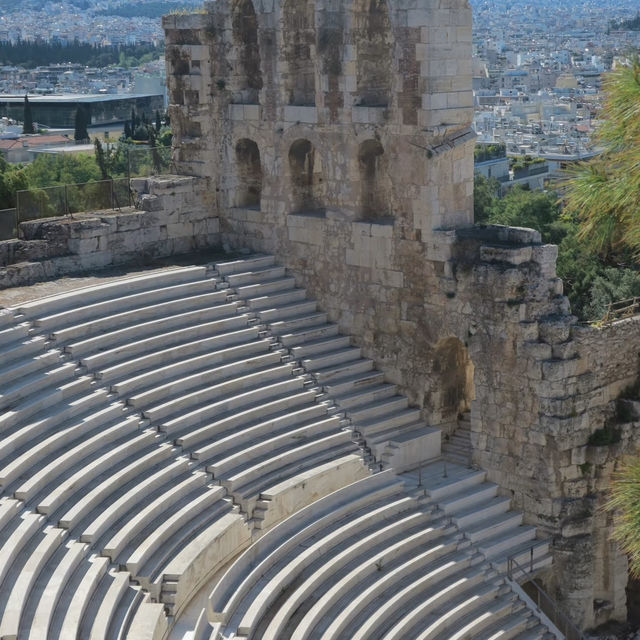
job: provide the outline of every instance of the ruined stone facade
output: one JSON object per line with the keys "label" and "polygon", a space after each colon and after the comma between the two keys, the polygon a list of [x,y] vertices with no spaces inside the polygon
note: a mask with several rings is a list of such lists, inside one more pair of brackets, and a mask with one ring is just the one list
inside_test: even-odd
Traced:
{"label": "ruined stone facade", "polygon": [[471,11],[467,0],[221,0],[207,4],[205,13],[165,17],[167,60],[177,172],[207,180],[203,206],[219,221],[221,242],[227,247],[274,253],[379,366],[419,406],[430,423],[451,430],[459,413],[471,408],[474,460],[510,495],[529,520],[554,537],[555,566],[544,582],[583,628],[625,616],[626,560],[610,540],[611,516],[600,510],[611,473],[621,453],[635,449],[634,428],[625,426],[621,443],[612,448],[588,446],[589,436],[611,419],[613,404],[623,387],[637,379],[640,323],[636,318],[602,330],[576,325],[555,270],[557,248],[541,244],[539,235],[529,230],[473,227],[473,155],[471,69]]}

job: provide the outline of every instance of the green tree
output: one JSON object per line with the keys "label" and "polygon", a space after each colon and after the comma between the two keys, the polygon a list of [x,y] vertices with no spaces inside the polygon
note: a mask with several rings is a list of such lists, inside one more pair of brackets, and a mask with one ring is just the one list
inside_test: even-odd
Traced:
{"label": "green tree", "polygon": [[474,217],[476,224],[482,224],[488,222],[493,208],[498,198],[497,196],[499,189],[499,182],[494,178],[490,179],[481,174],[476,174],[474,182]]}
{"label": "green tree", "polygon": [[603,110],[603,123],[596,140],[605,148],[604,152],[593,160],[576,165],[567,172],[567,179],[563,185],[566,212],[580,221],[580,237],[605,259],[614,260],[618,254],[630,248],[638,259],[640,252],[640,174],[638,169],[640,158],[640,63],[637,59],[631,66],[621,68],[608,75],[604,83],[605,99]]}
{"label": "green tree", "polygon": [[129,122],[130,121],[125,121],[123,135],[125,140],[132,138],[132,133],[131,126]]}
{"label": "green tree", "polygon": [[75,119],[74,139],[78,142],[88,140],[89,136],[87,129],[88,121],[88,116],[86,108],[81,104],[76,110]]}
{"label": "green tree", "polygon": [[110,179],[109,162],[109,152],[105,153],[104,148],[99,138],[95,138],[94,142],[95,152],[95,159],[100,171],[102,179],[106,180]]}
{"label": "green tree", "polygon": [[156,133],[160,133],[162,126],[162,122],[161,120],[160,113],[157,109],[155,115],[155,131]]}
{"label": "green tree", "polygon": [[28,95],[25,94],[24,101],[23,127],[23,134],[31,134],[35,133],[33,122],[32,110],[28,99]]}

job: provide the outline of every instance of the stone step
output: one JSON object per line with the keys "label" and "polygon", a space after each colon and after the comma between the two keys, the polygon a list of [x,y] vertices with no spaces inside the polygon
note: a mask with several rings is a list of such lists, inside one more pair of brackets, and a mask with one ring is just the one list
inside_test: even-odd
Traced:
{"label": "stone step", "polygon": [[446,465],[446,470],[444,464],[440,462],[432,464],[423,470],[423,479],[424,483],[427,488],[427,493],[433,501],[438,502],[445,500],[449,497],[459,493],[463,493],[477,485],[483,483],[486,477],[486,472],[470,470],[462,466],[456,465]]}
{"label": "stone step", "polygon": [[247,300],[264,297],[273,294],[278,294],[295,288],[296,283],[294,277],[286,277],[277,278],[273,280],[266,280],[253,284],[248,284],[240,286],[235,286],[235,292],[241,300]]}
{"label": "stone step", "polygon": [[[371,611],[360,626],[352,632],[351,640],[367,640],[377,631],[389,627],[386,638],[405,638],[407,624],[404,619],[408,612],[412,611],[417,604],[424,610],[434,609],[442,602],[451,599],[472,584],[478,584],[491,578],[493,574],[485,568],[479,565],[481,558],[467,550],[460,552],[456,551],[437,558],[435,562],[429,563],[404,586],[398,585],[384,601],[374,608],[370,605],[365,611]],[[395,618],[396,622],[388,625]],[[360,614],[361,620],[364,614]]]}
{"label": "stone step", "polygon": [[509,554],[510,550],[521,545],[536,540],[536,527],[523,525],[485,538],[481,541],[477,545],[487,558],[502,557]]}
{"label": "stone step", "polygon": [[[165,351],[171,347],[175,347],[199,338],[209,338],[220,334],[225,341],[231,333],[248,328],[249,317],[245,314],[220,319],[193,326],[187,326],[167,332],[158,333],[154,335],[131,342],[124,342],[101,352],[88,353],[81,358],[81,364],[89,371],[101,371],[103,378],[113,375],[113,365],[125,362],[120,371],[127,370],[126,362],[144,355]],[[104,372],[106,368],[111,368],[111,372]]]}
{"label": "stone step", "polygon": [[157,338],[160,332],[165,333],[171,329],[177,330],[179,329],[225,319],[234,318],[238,309],[238,303],[228,303],[203,308],[143,322],[70,343],[65,346],[65,352],[71,354],[74,358],[78,358],[119,346],[131,348],[132,344],[147,337],[151,339]]}
{"label": "stone step", "polygon": [[252,269],[244,272],[229,274],[225,278],[231,287],[237,287],[245,285],[256,284],[265,281],[280,279],[285,277],[285,268],[281,266],[270,265],[259,268]]}
{"label": "stone step", "polygon": [[248,343],[234,346],[174,362],[145,372],[111,386],[111,390],[119,395],[127,397],[127,403],[132,406],[143,406],[155,401],[167,393],[175,393],[171,391],[179,381],[184,386],[185,390],[193,387],[201,375],[208,375],[212,381],[218,381],[241,373],[275,364],[281,361],[283,352],[276,351],[270,352],[271,344],[270,340],[256,340]]}
{"label": "stone step", "polygon": [[162,270],[140,276],[124,278],[102,285],[94,285],[87,287],[73,290],[57,295],[22,304],[18,308],[19,313],[30,319],[52,315],[59,312],[101,301],[159,288],[206,278],[206,267],[188,267],[184,268]]}
{"label": "stone step", "polygon": [[47,347],[47,340],[42,336],[34,336],[23,340],[0,347],[0,362],[2,365],[0,372],[4,371],[5,367],[16,366],[44,352]]}
{"label": "stone step", "polygon": [[22,323],[6,328],[0,330],[0,348],[7,348],[28,339],[29,335],[30,327],[29,323],[22,322]]}
{"label": "stone step", "polygon": [[87,561],[82,563],[60,599],[60,603],[52,621],[52,635],[60,640],[76,640],[80,637],[80,628],[81,622],[98,585],[108,572],[109,562],[107,558],[93,556]]}
{"label": "stone step", "polygon": [[[67,533],[59,529],[50,528],[46,531],[37,533],[35,537],[39,540],[36,547],[30,549],[27,558],[19,556],[12,558],[13,562],[22,562],[21,570],[10,586],[10,593],[6,601],[0,624],[0,638],[17,638],[20,631],[29,595],[41,573],[45,568],[49,560],[63,543]],[[29,622],[25,619],[23,624]]]}
{"label": "stone step", "polygon": [[330,397],[334,397],[356,393],[365,388],[372,386],[378,386],[384,383],[384,375],[381,371],[373,370],[362,372],[333,380],[324,385],[323,388]]}
{"label": "stone step", "polygon": [[319,370],[331,368],[353,361],[361,359],[361,349],[358,347],[352,347],[350,346],[345,348],[318,354],[302,359],[301,363],[305,370],[312,372]]}
{"label": "stone step", "polygon": [[4,308],[0,308],[0,329],[4,329],[14,325],[16,323],[16,319],[15,314],[13,310]]}
{"label": "stone step", "polygon": [[[305,379],[301,377],[293,377],[248,390],[204,405],[191,410],[187,407],[181,406],[178,401],[175,409],[181,412],[177,417],[161,421],[159,427],[162,431],[170,436],[184,434],[188,429],[205,424],[224,413],[231,412],[241,412],[246,409],[250,409],[252,405],[261,405],[270,400],[274,400],[281,396],[287,396],[303,390],[305,383]],[[155,419],[155,414],[145,411],[151,419]]]}
{"label": "stone step", "polygon": [[49,637],[49,631],[56,607],[60,600],[65,587],[68,581],[85,557],[88,546],[82,543],[70,541],[58,553],[63,552],[62,557],[54,558],[54,567],[50,577],[43,590],[34,617],[30,624],[28,639],[33,640],[38,640]]}
{"label": "stone step", "polygon": [[194,312],[211,308],[217,305],[227,305],[227,295],[225,291],[217,291],[190,297],[164,301],[154,305],[136,308],[116,313],[112,312],[97,318],[92,318],[84,322],[53,330],[50,334],[51,339],[58,345],[89,338],[96,335],[110,333],[119,328],[123,330],[127,327],[137,327],[153,321],[166,320],[166,325],[171,327],[172,318],[183,315],[188,312]]}
{"label": "stone step", "polygon": [[268,310],[307,301],[306,290],[292,288],[292,289],[252,298],[244,300],[251,310],[257,313],[263,310]]}
{"label": "stone step", "polygon": [[86,305],[63,310],[51,315],[38,317],[34,320],[34,324],[39,330],[49,332],[75,324],[81,324],[93,318],[101,318],[129,310],[156,304],[167,301],[211,293],[215,291],[216,282],[211,279],[205,279],[154,289],[116,298],[112,298]]}
{"label": "stone step", "polygon": [[268,325],[269,331],[276,336],[285,335],[293,332],[312,327],[322,326],[326,324],[328,320],[328,315],[324,312],[317,312],[310,314],[304,314],[273,322]]}
{"label": "stone step", "polygon": [[377,403],[386,399],[395,397],[397,394],[397,389],[396,385],[384,383],[379,385],[374,386],[343,395],[334,396],[335,403],[343,410],[346,410],[364,408],[373,403]]}
{"label": "stone step", "polygon": [[[380,418],[374,417],[364,420],[353,421],[353,428],[361,432],[365,438],[369,438],[374,437],[378,434],[384,434],[402,427],[413,424],[420,420],[420,410],[416,408],[405,408],[386,414]],[[348,414],[353,418],[353,413]]]}
{"label": "stone step", "polygon": [[[142,412],[144,418],[151,420],[154,424],[167,419],[178,413],[184,413],[201,406],[216,403],[221,412],[234,410],[246,402],[258,401],[266,397],[268,392],[279,393],[279,387],[273,385],[289,382],[293,389],[301,386],[299,380],[293,383],[294,365],[288,363],[272,366],[236,377],[223,379],[214,384],[218,373],[215,369],[197,375],[193,378],[182,378],[167,386],[158,400],[162,398],[164,402],[146,407]],[[138,409],[156,397],[152,392],[141,396],[135,396],[128,401]],[[237,396],[242,396],[236,401],[231,400]],[[276,362],[281,359],[276,356]],[[197,385],[194,391],[192,385]]]}
{"label": "stone step", "polygon": [[290,348],[312,342],[338,335],[338,324],[327,324],[318,327],[314,327],[286,334],[280,335],[280,341],[285,347]]}
{"label": "stone step", "polygon": [[317,301],[304,299],[302,301],[289,304],[278,305],[277,307],[267,309],[263,309],[257,312],[257,316],[260,322],[264,324],[268,324],[296,317],[310,315],[317,311]]}
{"label": "stone step", "polygon": [[239,273],[243,273],[273,266],[275,262],[274,256],[269,255],[256,255],[254,256],[249,256],[245,258],[237,260],[221,262],[215,264],[216,271],[222,276],[227,276]]}
{"label": "stone step", "polygon": [[366,406],[351,408],[349,412],[349,417],[352,421],[353,427],[358,428],[360,424],[370,421],[375,418],[382,418],[382,416],[387,416],[398,411],[404,410],[408,408],[408,399],[404,396],[394,396],[396,395],[370,403]]}
{"label": "stone step", "polygon": [[[172,461],[150,474],[138,480],[135,485],[110,502],[100,514],[94,517],[83,526],[79,537],[82,542],[95,543],[109,531],[115,529],[127,514],[138,508],[147,501],[147,497],[152,495],[161,487],[170,487],[175,483],[180,483],[179,479],[188,473],[190,467],[186,458],[181,457],[176,460]],[[206,479],[199,475],[189,476],[189,481],[203,486]],[[131,525],[130,521],[124,523],[120,530]],[[137,522],[138,514],[129,517]],[[182,489],[178,489],[177,496],[183,495]],[[170,506],[170,497],[167,497],[167,506]]]}
{"label": "stone step", "polygon": [[33,343],[37,348],[30,353],[26,353],[15,359],[4,359],[0,352],[0,361],[2,365],[0,369],[0,400],[5,394],[5,387],[7,387],[28,375],[42,370],[46,368],[53,368],[53,365],[61,362],[62,358],[61,353],[56,350],[52,350],[44,351],[44,337],[33,338]]}
{"label": "stone step", "polygon": [[469,525],[492,516],[507,512],[510,508],[511,502],[510,498],[504,497],[495,497],[485,502],[481,502],[464,510],[457,510],[451,514],[453,521],[461,528],[465,528]]}
{"label": "stone step", "polygon": [[[551,564],[551,556],[549,553],[549,541],[533,539],[508,548],[498,556],[491,557],[491,560],[498,570],[506,573],[508,566],[508,562],[509,558],[513,558],[525,571],[529,572],[531,568],[531,552],[533,549],[533,574]],[[520,582],[520,576],[517,576]]]}
{"label": "stone step", "polygon": [[[190,359],[215,353],[219,351],[222,359],[231,353],[224,350],[237,348],[241,351],[246,348],[252,353],[253,347],[247,346],[259,340],[259,331],[257,327],[247,327],[221,334],[207,337],[207,328],[198,327],[196,332],[204,334],[200,338],[193,341],[179,342],[165,349],[153,350],[144,355],[127,359],[121,363],[94,372],[95,377],[105,383],[111,382],[113,390],[122,395],[126,395],[145,387],[148,380],[150,385],[155,381],[153,373],[172,363],[179,368],[181,360],[188,364]],[[194,337],[192,330],[186,330],[187,341]],[[163,381],[163,374],[158,379]]]}
{"label": "stone step", "polygon": [[466,535],[474,542],[478,543],[487,538],[492,538],[510,530],[515,529],[521,525],[523,518],[522,513],[513,511],[509,512],[483,520],[467,527],[465,530]]}
{"label": "stone step", "polygon": [[2,532],[3,543],[0,549],[0,584],[6,584],[6,578],[11,566],[20,555],[24,548],[27,547],[34,536],[39,536],[45,525],[45,518],[38,514],[27,512],[20,515],[20,517],[9,523]]}
{"label": "stone step", "polygon": [[351,346],[351,337],[342,335],[335,335],[337,336],[307,342],[299,346],[295,346],[290,349],[292,356],[297,360],[302,360],[303,358],[334,351],[340,350]]}
{"label": "stone step", "polygon": [[103,640],[110,637],[117,628],[116,620],[120,609],[124,606],[130,589],[130,576],[128,572],[124,572],[111,570],[102,580],[108,582],[108,587],[102,599],[95,603],[95,612],[88,608],[84,619],[82,637],[91,640]]}
{"label": "stone step", "polygon": [[309,371],[314,377],[320,385],[325,386],[337,381],[344,381],[345,379],[365,373],[372,372],[374,368],[374,364],[372,360],[364,359],[353,360],[342,364],[324,369]]}
{"label": "stone step", "polygon": [[[314,403],[315,391],[304,392],[285,396],[276,400],[254,406],[247,410],[229,415],[196,430],[175,438],[175,442],[197,460],[210,459],[219,452],[234,446],[239,446],[254,439],[258,439],[265,434],[275,434],[291,427],[327,414],[327,405]],[[205,445],[197,448],[201,444]]]}
{"label": "stone step", "polygon": [[502,618],[494,622],[488,626],[478,635],[474,636],[474,640],[512,640],[528,630],[529,626],[536,619],[528,608],[523,608],[515,613]]}

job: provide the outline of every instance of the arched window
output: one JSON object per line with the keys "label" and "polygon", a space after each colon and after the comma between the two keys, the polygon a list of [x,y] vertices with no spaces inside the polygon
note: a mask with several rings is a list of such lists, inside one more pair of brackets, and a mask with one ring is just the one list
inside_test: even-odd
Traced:
{"label": "arched window", "polygon": [[233,101],[237,103],[252,104],[258,104],[259,93],[263,85],[261,71],[261,63],[258,39],[258,22],[252,0],[234,0],[232,7],[232,28],[233,40],[237,53],[237,59],[235,63],[233,90]]}
{"label": "arched window", "polygon": [[388,106],[390,102],[392,79],[392,71],[393,53],[391,25],[387,0],[355,0],[353,6],[353,39],[356,45],[357,75],[357,87],[355,99],[355,104],[365,106]]}
{"label": "arched window", "polygon": [[291,181],[293,208],[296,212],[320,210],[321,206],[320,192],[323,184],[320,164],[316,156],[315,148],[309,140],[299,139],[292,144],[289,151],[289,164]]}
{"label": "arched window", "polygon": [[314,3],[309,0],[285,0],[283,8],[283,31],[284,53],[287,68],[284,77],[287,98],[289,105],[315,106],[316,101],[315,80],[315,63],[316,45],[315,12]]}
{"label": "arched window", "polygon": [[247,139],[241,139],[236,146],[237,185],[236,196],[236,206],[250,208],[260,208],[263,176],[259,149],[257,145],[254,141]]}
{"label": "arched window", "polygon": [[378,140],[372,139],[364,142],[360,145],[358,157],[359,164],[361,199],[361,214],[364,219],[371,220],[388,217],[390,213],[389,208],[389,199],[391,186],[388,171],[387,161],[382,144]]}

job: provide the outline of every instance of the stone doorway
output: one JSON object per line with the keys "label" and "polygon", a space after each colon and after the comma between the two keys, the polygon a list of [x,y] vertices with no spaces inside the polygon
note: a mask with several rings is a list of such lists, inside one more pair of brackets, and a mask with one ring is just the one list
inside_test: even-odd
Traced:
{"label": "stone doorway", "polygon": [[253,140],[247,139],[241,139],[236,146],[237,187],[235,203],[237,207],[260,209],[261,203],[262,185],[263,175],[259,148]]}

